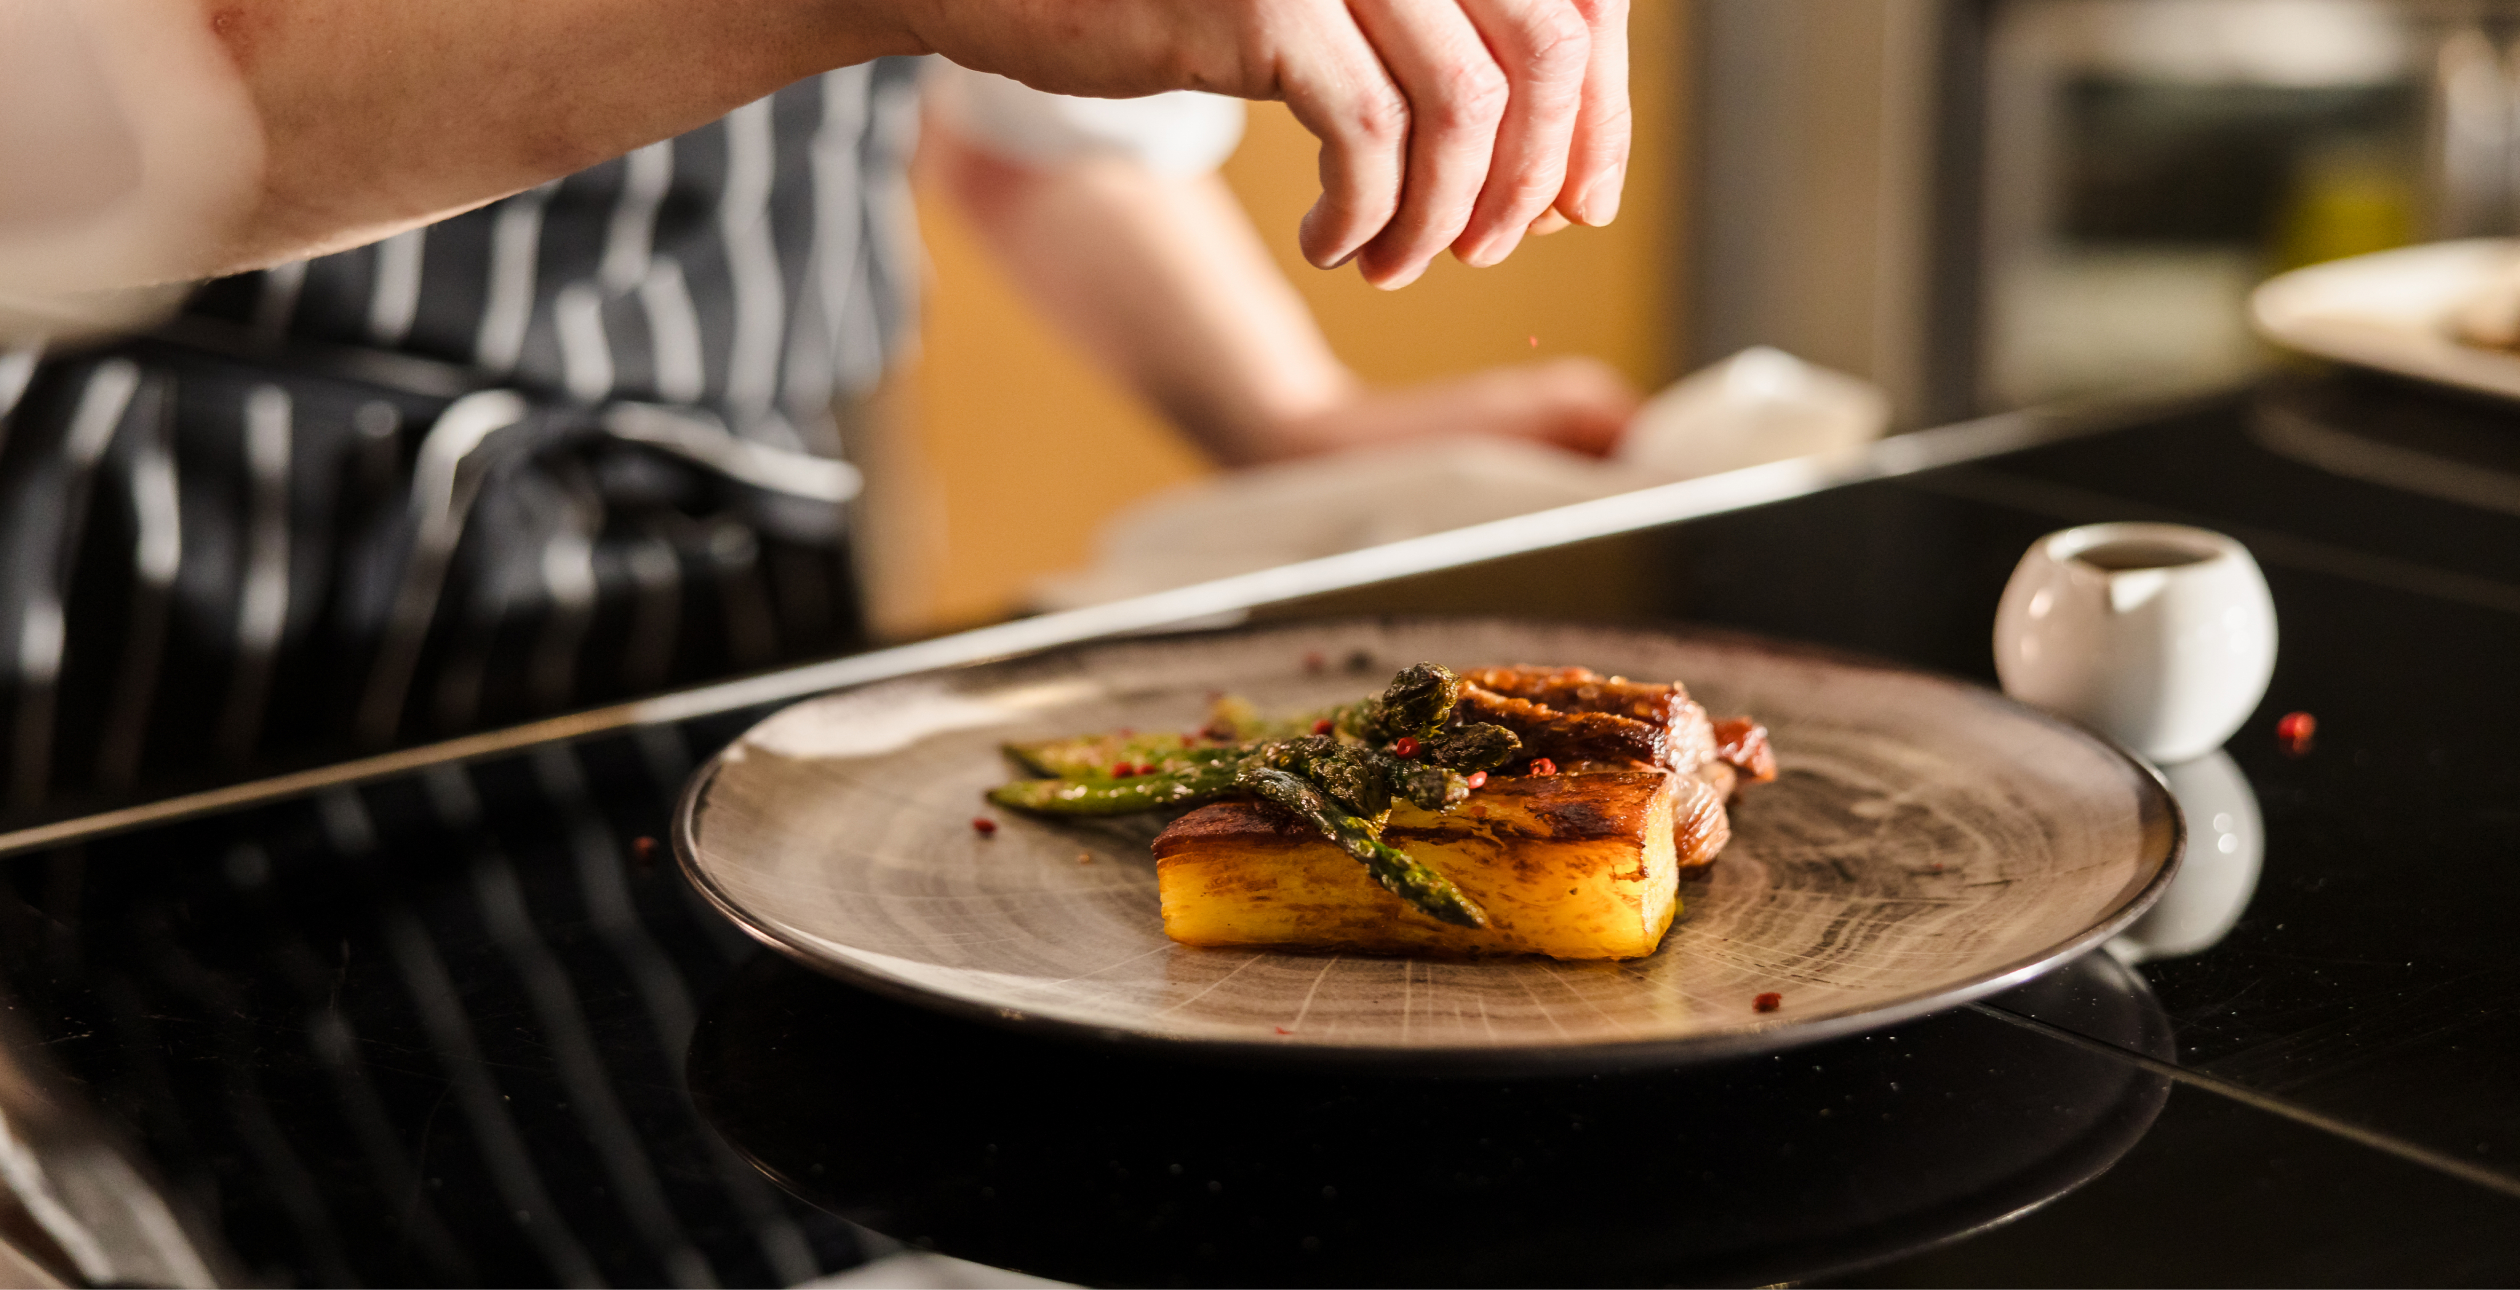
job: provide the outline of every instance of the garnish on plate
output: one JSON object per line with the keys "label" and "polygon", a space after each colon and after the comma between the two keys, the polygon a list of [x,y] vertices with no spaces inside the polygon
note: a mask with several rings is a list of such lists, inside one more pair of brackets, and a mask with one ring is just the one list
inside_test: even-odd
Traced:
{"label": "garnish on plate", "polygon": [[1006,746],[1007,755],[1032,774],[989,793],[997,805],[1045,815],[1097,816],[1193,807],[1154,839],[1166,932],[1182,943],[1401,953],[1542,953],[1564,958],[1626,958],[1652,952],[1677,909],[1677,870],[1710,862],[1730,833],[1723,805],[1741,781],[1774,778],[1765,730],[1745,720],[1713,724],[1680,686],[1633,682],[1576,668],[1497,667],[1461,673],[1423,662],[1404,670],[1378,695],[1330,709],[1271,719],[1237,696],[1217,696],[1205,727],[1188,735],[1122,731]]}

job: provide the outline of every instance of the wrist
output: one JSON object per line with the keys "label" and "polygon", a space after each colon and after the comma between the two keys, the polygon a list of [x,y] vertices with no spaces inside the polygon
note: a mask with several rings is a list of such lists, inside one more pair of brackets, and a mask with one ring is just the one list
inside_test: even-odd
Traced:
{"label": "wrist", "polygon": [[763,38],[781,46],[794,73],[791,80],[888,56],[916,56],[937,52],[923,34],[926,17],[921,0],[849,0],[837,5],[828,0],[771,0]]}
{"label": "wrist", "polygon": [[1222,436],[1217,455],[1228,465],[1254,465],[1315,455],[1347,445],[1352,438],[1339,428],[1347,413],[1361,404],[1370,394],[1370,386],[1345,366],[1329,359],[1313,369],[1290,376],[1280,372],[1265,391],[1246,401],[1241,423]]}

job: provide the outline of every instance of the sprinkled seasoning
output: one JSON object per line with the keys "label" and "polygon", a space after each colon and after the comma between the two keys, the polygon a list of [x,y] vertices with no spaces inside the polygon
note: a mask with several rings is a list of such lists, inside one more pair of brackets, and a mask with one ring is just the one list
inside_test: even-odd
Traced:
{"label": "sprinkled seasoning", "polygon": [[1777,992],[1765,992],[1756,996],[1753,1002],[1754,1012],[1767,1013],[1777,1011],[1781,1006],[1781,994]]}
{"label": "sprinkled seasoning", "polygon": [[976,832],[985,837],[992,836],[997,832],[999,826],[995,820],[984,816],[974,816],[971,822],[971,826]]}
{"label": "sprinkled seasoning", "polygon": [[2314,748],[2317,725],[2316,717],[2308,711],[2294,711],[2281,718],[2277,723],[2276,732],[2279,747],[2287,756],[2300,757],[2309,753]]}
{"label": "sprinkled seasoning", "polygon": [[1532,760],[1528,768],[1528,775],[1543,777],[1556,775],[1558,769],[1553,760],[1545,757],[1540,757]]}

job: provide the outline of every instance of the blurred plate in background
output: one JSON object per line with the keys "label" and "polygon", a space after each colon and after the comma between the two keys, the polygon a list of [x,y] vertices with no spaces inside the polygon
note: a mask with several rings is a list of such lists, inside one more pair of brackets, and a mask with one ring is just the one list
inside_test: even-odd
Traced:
{"label": "blurred plate in background", "polygon": [[2426,244],[2333,261],[2285,273],[2258,286],[2251,299],[2251,315],[2259,334],[2274,344],[2310,355],[2510,399],[2520,399],[2520,354],[2461,342],[2455,325],[2458,315],[2497,289],[2511,294],[2514,307],[2520,309],[2520,292],[2509,291],[2520,270],[2520,239],[2486,238]]}

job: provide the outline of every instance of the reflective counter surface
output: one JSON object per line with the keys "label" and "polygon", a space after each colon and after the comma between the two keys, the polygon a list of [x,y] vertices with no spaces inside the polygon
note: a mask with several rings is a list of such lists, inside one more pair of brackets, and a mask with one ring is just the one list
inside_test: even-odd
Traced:
{"label": "reflective counter surface", "polygon": [[[1967,462],[1260,605],[1253,617],[1454,611],[1709,624],[1813,641],[1991,682],[1989,631],[2002,581],[2031,539],[2074,522],[2160,518],[2212,526],[2248,542],[2273,585],[2283,640],[2272,691],[2220,760],[2175,771],[2197,848],[2162,914],[2114,946],[2005,996],[1858,1038],[1685,1070],[1513,1081],[1261,1073],[1025,1039],[867,997],[756,949],[688,891],[657,844],[682,775],[768,707],[653,720],[43,847],[0,859],[0,1164],[0,1237],[97,1282],[218,1277],[283,1284],[787,1284],[850,1266],[891,1239],[1055,1279],[1103,1283],[2510,1283],[2520,1270],[2520,896],[2520,686],[2520,414],[2369,381],[2307,376]],[[2273,728],[2288,711],[2317,715],[2316,745],[2288,755]],[[155,1186],[113,1208],[116,1161]]]}

